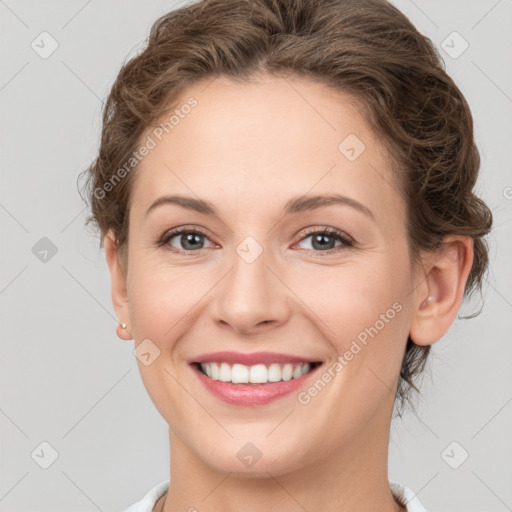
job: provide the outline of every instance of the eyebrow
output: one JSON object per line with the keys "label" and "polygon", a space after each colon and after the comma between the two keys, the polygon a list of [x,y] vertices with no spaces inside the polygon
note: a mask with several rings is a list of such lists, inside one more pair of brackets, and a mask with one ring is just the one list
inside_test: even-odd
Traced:
{"label": "eyebrow", "polygon": [[[330,205],[339,204],[351,207],[371,218],[375,220],[373,212],[367,207],[361,203],[350,197],[338,194],[325,194],[321,195],[297,196],[290,199],[284,206],[284,214],[291,214],[313,210]],[[145,216],[161,205],[174,204],[189,210],[195,211],[204,215],[219,217],[218,213],[214,206],[209,202],[201,199],[180,195],[166,195],[158,198],[152,203],[146,211]]]}

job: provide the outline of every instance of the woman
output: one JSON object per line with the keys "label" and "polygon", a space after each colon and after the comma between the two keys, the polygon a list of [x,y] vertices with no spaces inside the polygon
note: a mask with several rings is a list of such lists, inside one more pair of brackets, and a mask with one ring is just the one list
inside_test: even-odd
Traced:
{"label": "woman", "polygon": [[473,192],[479,166],[470,110],[460,91],[444,71],[433,45],[395,8],[383,0],[206,0],[175,10],[155,21],[145,50],[122,67],[107,101],[99,156],[87,172],[93,222],[100,228],[112,282],[112,300],[119,320],[118,337],[134,341],[140,372],[150,397],[170,428],[170,481],[161,482],[126,511],[316,511],[423,511],[423,506],[408,487],[388,481],[387,462],[390,423],[395,404],[399,412],[408,399],[432,345],[450,329],[464,298],[480,286],[488,263],[485,236],[491,228],[491,211]]}

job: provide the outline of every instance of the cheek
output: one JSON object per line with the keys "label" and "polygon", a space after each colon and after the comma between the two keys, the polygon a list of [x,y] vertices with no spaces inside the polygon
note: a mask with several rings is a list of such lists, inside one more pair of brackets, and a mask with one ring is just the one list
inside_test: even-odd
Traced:
{"label": "cheek", "polygon": [[305,278],[301,276],[292,286],[307,307],[309,315],[331,346],[337,357],[342,356],[346,365],[345,374],[353,382],[357,381],[362,387],[378,382],[377,377],[371,375],[371,370],[386,383],[391,383],[398,374],[407,337],[408,299],[410,301],[409,276],[405,271],[406,265],[396,263],[401,260],[398,254],[388,254],[386,258],[376,258],[365,265],[356,264],[312,273]]}
{"label": "cheek", "polygon": [[398,275],[388,267],[387,271],[374,280],[365,282],[357,287],[357,294],[345,302],[346,309],[343,315],[347,329],[343,331],[343,326],[339,321],[337,328],[343,332],[343,344],[344,358],[351,361],[347,364],[347,375],[359,381],[366,394],[378,388],[387,389],[393,389],[399,373],[408,333],[407,322],[409,305],[406,301],[408,292],[406,277]]}
{"label": "cheek", "polygon": [[396,308],[392,309],[394,302],[402,303],[405,295],[407,279],[392,272],[392,266],[383,266],[381,262],[376,262],[366,266],[352,265],[325,270],[321,269],[297,276],[289,275],[290,288],[294,290],[305,306],[304,310],[310,310],[312,318],[317,317],[315,324],[324,324],[326,336],[330,339],[342,341],[354,336],[361,330],[372,325],[379,320],[380,315],[391,309],[388,316],[395,318]]}
{"label": "cheek", "polygon": [[[194,320],[194,307],[205,293],[207,289],[199,289],[199,279],[192,283],[183,274],[182,269],[165,269],[140,261],[139,266],[133,265],[132,269],[130,293],[131,309],[131,320],[133,324],[133,334],[136,345],[150,353],[151,360],[148,364],[139,358],[137,362],[143,383],[153,403],[162,416],[170,424],[187,424],[188,420],[180,419],[179,411],[187,410],[189,415],[198,413],[191,412],[191,405],[179,382],[181,377],[177,364],[181,359],[181,355],[177,349],[177,341],[186,334]],[[150,340],[155,345],[148,345],[146,340]]]}
{"label": "cheek", "polygon": [[145,263],[136,268],[135,264],[130,288],[132,321],[137,339],[150,338],[158,345],[166,342],[170,342],[180,336],[193,314],[194,309],[200,302],[209,288],[207,280],[203,279],[186,269],[174,268],[163,268]]}

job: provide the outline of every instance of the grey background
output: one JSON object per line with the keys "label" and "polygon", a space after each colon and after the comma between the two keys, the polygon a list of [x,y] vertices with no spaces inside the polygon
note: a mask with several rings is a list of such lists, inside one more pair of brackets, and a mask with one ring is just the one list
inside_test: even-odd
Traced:
{"label": "grey background", "polygon": [[[110,276],[96,235],[84,227],[85,211],[76,186],[77,175],[93,158],[99,142],[101,105],[123,61],[141,46],[153,21],[178,3],[170,1],[56,1],[0,0],[0,97],[2,117],[0,209],[1,234],[0,257],[1,352],[0,357],[0,512],[122,510],[170,475],[167,426],[145,392],[133,353],[133,341],[123,343],[115,334],[116,320],[110,299]],[[394,2],[440,49],[448,70],[466,96],[474,114],[476,137],[483,161],[478,190],[495,215],[494,231],[490,238],[492,266],[484,287],[483,311],[477,318],[456,321],[446,336],[434,346],[417,412],[393,423],[390,450],[390,479],[412,487],[429,511],[512,511],[512,346],[510,332],[512,312],[512,274],[508,257],[512,251],[512,55],[512,0],[439,1],[399,0]],[[45,60],[30,47],[43,30],[49,32],[60,46]],[[456,30],[470,46],[455,59],[443,49],[443,41],[452,46],[451,53],[461,51],[461,40],[446,37]],[[471,313],[483,306],[479,296],[460,313]],[[59,457],[46,469],[52,449],[42,442],[49,443]]]}

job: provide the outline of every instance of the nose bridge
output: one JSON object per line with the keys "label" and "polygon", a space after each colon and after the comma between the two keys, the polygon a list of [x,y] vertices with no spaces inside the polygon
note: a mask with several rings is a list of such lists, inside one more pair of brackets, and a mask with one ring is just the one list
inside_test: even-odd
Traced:
{"label": "nose bridge", "polygon": [[276,270],[275,260],[270,249],[251,236],[247,236],[235,249],[232,260],[232,268],[225,278],[216,297],[215,318],[217,322],[225,322],[238,332],[249,332],[258,326],[270,323],[280,323],[284,321],[288,313],[288,300],[286,288],[274,274]]}

